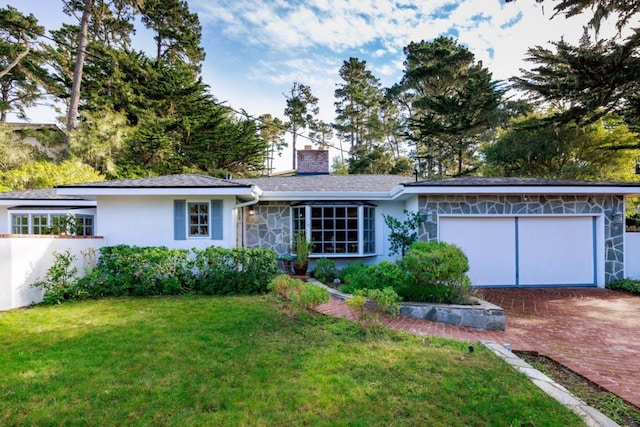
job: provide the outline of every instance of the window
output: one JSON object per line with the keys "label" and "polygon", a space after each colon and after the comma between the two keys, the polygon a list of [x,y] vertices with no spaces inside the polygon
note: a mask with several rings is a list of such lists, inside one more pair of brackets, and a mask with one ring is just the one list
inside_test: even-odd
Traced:
{"label": "window", "polygon": [[93,226],[94,219],[92,215],[76,215],[76,234],[79,236],[94,236],[94,224]]}
{"label": "window", "polygon": [[29,234],[29,215],[25,214],[13,214],[12,217],[12,234]]}
{"label": "window", "polygon": [[49,234],[49,215],[45,214],[31,214],[32,228],[32,234]]}
{"label": "window", "polygon": [[94,216],[85,214],[79,215],[66,214],[32,213],[18,213],[16,214],[11,214],[11,232],[14,234],[34,234],[39,235],[62,234],[62,233],[81,236],[94,236]]}
{"label": "window", "polygon": [[305,232],[309,240],[313,242],[312,254],[335,256],[358,256],[375,254],[375,207],[358,202],[346,203],[325,203],[313,202],[308,204],[292,206],[293,226],[294,233],[301,230]]}
{"label": "window", "polygon": [[188,202],[185,200],[173,200],[174,209],[173,222],[175,240],[184,240],[188,238],[198,238],[209,237],[213,240],[224,240],[223,225],[223,200],[212,200],[209,202]]}
{"label": "window", "polygon": [[188,203],[188,223],[189,237],[209,237],[209,203]]}

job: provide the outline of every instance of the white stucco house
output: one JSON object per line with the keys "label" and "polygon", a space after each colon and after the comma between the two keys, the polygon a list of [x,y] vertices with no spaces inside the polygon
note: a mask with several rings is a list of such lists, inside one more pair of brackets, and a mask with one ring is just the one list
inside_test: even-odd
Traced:
{"label": "white stucco house", "polygon": [[[298,175],[235,180],[188,174],[60,186],[52,190],[0,193],[0,310],[29,304],[35,291],[27,286],[46,270],[52,251],[70,248],[80,254],[89,247],[96,249],[105,245],[165,246],[179,248],[216,246],[227,247],[268,247],[283,255],[290,253],[293,233],[301,230],[315,243],[311,258],[330,257],[341,265],[356,260],[372,263],[396,257],[390,253],[384,214],[403,219],[405,211],[419,211],[425,220],[420,238],[426,240],[438,239],[460,245],[470,259],[472,285],[480,287],[519,286],[581,286],[604,287],[608,282],[625,277],[640,277],[640,233],[626,233],[624,221],[625,202],[628,197],[640,195],[640,184],[507,178],[454,178],[435,181],[390,175],[328,175],[328,151],[306,148],[298,152]],[[75,236],[47,236],[42,234],[43,226],[51,223],[53,216],[62,214],[75,216],[81,226]]]}

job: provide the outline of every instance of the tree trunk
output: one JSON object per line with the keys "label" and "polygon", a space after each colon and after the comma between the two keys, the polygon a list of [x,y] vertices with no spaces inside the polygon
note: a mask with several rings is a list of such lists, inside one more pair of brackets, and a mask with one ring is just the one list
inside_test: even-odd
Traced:
{"label": "tree trunk", "polygon": [[83,67],[86,54],[86,50],[88,33],[88,23],[92,5],[92,0],[86,0],[81,21],[80,30],[78,38],[78,45],[72,86],[70,94],[69,108],[67,117],[65,141],[64,155],[66,156],[69,143],[69,138],[71,131],[75,128],[76,124],[80,94],[80,90],[83,71]]}

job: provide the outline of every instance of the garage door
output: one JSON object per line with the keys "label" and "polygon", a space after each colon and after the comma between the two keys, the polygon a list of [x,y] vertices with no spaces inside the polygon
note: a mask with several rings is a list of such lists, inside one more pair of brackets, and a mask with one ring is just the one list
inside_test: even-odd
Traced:
{"label": "garage door", "polygon": [[591,217],[440,217],[440,240],[456,244],[462,248],[469,259],[470,267],[469,275],[474,286],[595,286],[596,281],[595,238],[595,219]]}

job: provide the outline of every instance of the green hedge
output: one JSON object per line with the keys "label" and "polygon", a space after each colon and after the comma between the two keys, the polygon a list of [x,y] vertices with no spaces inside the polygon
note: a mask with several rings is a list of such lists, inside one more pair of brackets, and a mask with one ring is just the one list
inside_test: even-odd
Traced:
{"label": "green hedge", "polygon": [[412,301],[438,303],[466,303],[470,284],[467,274],[469,268],[468,259],[461,249],[454,245],[443,242],[424,242],[420,241],[412,244],[409,250],[398,264],[387,261],[383,261],[376,265],[366,266],[358,262],[348,265],[340,271],[339,276],[342,282],[341,291],[348,293],[355,293],[362,289],[379,290],[391,287],[404,301]]}
{"label": "green hedge", "polygon": [[[120,245],[101,248],[94,268],[83,278],[64,276],[65,280],[61,280],[62,274],[52,275],[61,268],[49,270],[45,279],[38,281],[33,285],[45,287],[45,302],[62,302],[66,300],[115,296],[143,296],[176,295],[191,293],[212,294],[221,295],[266,293],[268,284],[276,274],[276,253],[268,249],[228,249],[212,247],[205,249],[171,249],[164,247],[141,247]],[[69,265],[69,261],[58,254],[54,265]]]}

